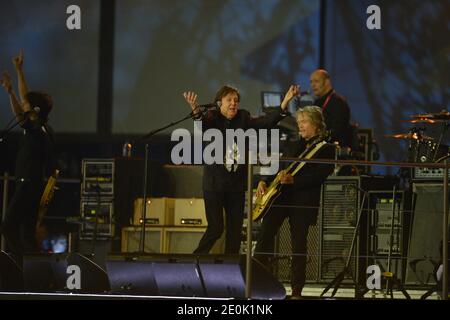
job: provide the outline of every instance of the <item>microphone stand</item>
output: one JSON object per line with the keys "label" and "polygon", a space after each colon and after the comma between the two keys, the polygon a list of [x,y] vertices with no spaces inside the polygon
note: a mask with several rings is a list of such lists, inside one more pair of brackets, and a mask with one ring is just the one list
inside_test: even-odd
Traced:
{"label": "microphone stand", "polygon": [[[22,120],[18,120],[11,126],[10,125],[17,117],[19,115],[14,115],[14,117],[10,120],[6,126],[6,129],[4,129],[1,136],[0,137],[0,143],[3,142],[5,137],[17,126],[25,122],[27,118],[28,117],[24,117]],[[27,113],[22,114],[25,116],[26,114]],[[10,127],[8,127],[9,125]]]}
{"label": "microphone stand", "polygon": [[208,108],[204,106],[198,106],[186,116],[181,119],[171,123],[165,126],[158,129],[153,130],[148,133],[135,141],[147,141],[145,144],[144,169],[144,174],[143,197],[143,203],[141,211],[141,220],[142,222],[140,240],[140,253],[145,254],[145,236],[146,214],[147,190],[147,182],[149,179],[148,167],[149,159],[149,140],[156,134],[166,129],[174,126],[188,119],[192,118],[196,116],[196,110],[204,109],[200,113],[207,112]]}

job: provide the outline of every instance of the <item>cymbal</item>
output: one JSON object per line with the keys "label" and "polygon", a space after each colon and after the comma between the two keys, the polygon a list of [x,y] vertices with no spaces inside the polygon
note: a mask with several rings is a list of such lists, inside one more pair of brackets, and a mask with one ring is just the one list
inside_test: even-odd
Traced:
{"label": "cymbal", "polygon": [[420,135],[417,133],[401,133],[399,134],[386,134],[385,137],[387,137],[399,139],[407,139],[424,140],[429,141],[434,140],[432,137],[424,135]]}
{"label": "cymbal", "polygon": [[413,115],[410,117],[417,119],[424,119],[443,120],[450,120],[450,112],[448,111],[443,110],[443,111],[436,113],[430,113]]}
{"label": "cymbal", "polygon": [[433,115],[433,119],[436,120],[450,120],[450,112],[446,111],[442,111],[438,113],[434,113]]}
{"label": "cymbal", "polygon": [[419,114],[411,115],[412,118],[432,118],[433,116],[433,114],[431,113],[427,113],[423,114]]}
{"label": "cymbal", "polygon": [[412,124],[417,123],[434,124],[438,124],[445,123],[448,121],[446,120],[441,120],[437,119],[437,120],[429,118],[415,118],[417,119],[407,120],[403,120],[403,122],[414,123]]}

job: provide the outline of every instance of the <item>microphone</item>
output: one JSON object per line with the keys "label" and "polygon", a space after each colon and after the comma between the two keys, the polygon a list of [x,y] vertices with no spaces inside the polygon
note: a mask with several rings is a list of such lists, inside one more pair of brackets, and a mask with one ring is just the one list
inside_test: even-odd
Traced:
{"label": "microphone", "polygon": [[40,107],[33,107],[31,110],[20,113],[20,115],[27,116],[31,114],[33,112],[37,113],[38,115],[40,112]]}
{"label": "microphone", "polygon": [[219,104],[216,102],[212,102],[214,103],[210,103],[201,105],[197,105],[195,109],[190,113],[192,117],[193,115],[195,120],[201,117],[201,115],[205,115],[208,111],[209,110],[218,110],[219,108]]}
{"label": "microphone", "polygon": [[213,102],[213,103],[204,104],[202,105],[198,105],[197,108],[202,109],[217,109],[218,107],[218,106],[217,102]]}

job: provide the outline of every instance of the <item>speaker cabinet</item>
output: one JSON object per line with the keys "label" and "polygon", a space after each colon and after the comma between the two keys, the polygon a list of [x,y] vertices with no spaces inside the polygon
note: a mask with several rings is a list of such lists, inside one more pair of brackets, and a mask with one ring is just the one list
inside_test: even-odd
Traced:
{"label": "speaker cabinet", "polygon": [[[174,221],[174,207],[175,199],[171,198],[148,198],[147,200],[145,224],[148,225],[162,226],[167,225],[173,225]],[[134,208],[133,225],[140,225],[142,222],[142,206],[143,198],[137,198],[134,203]]]}
{"label": "speaker cabinet", "polygon": [[21,268],[12,257],[5,252],[0,250],[0,291],[23,291],[23,277]]}
{"label": "speaker cabinet", "polygon": [[231,297],[238,297],[242,298],[245,297],[245,283],[239,262],[239,256],[218,256],[206,255],[199,257],[199,267],[205,286],[206,296],[222,298]]}
{"label": "speaker cabinet", "polygon": [[205,296],[204,290],[202,284],[197,268],[197,264],[196,257],[191,255],[173,255],[161,256],[163,255],[153,258],[153,271],[160,295],[177,296]]}
{"label": "speaker cabinet", "polygon": [[106,262],[106,268],[108,276],[111,293],[116,294],[141,295],[146,295],[155,296],[159,294],[152,267],[152,259],[146,259],[145,256],[141,257],[135,256],[124,256],[118,255],[116,256],[109,256]]}
{"label": "speaker cabinet", "polygon": [[[175,254],[189,254],[194,252],[198,245],[200,240],[207,229],[204,227],[168,227],[164,229],[164,253]],[[210,251],[211,254],[220,254],[224,252],[225,238],[225,230],[220,239],[218,239],[213,247]]]}
{"label": "speaker cabinet", "polygon": [[[164,229],[160,227],[145,227],[145,244],[144,249],[146,253],[163,253],[164,251],[163,245]],[[122,229],[122,238],[121,251],[126,253],[135,252],[140,252],[141,226],[133,226],[131,227],[126,227]]]}
{"label": "speaker cabinet", "polygon": [[[275,274],[279,281],[286,282],[291,282],[291,262],[292,248],[289,224],[289,220],[287,218],[281,226],[275,240],[275,249],[280,255],[275,262],[274,269]],[[310,282],[318,282],[319,248],[320,243],[319,238],[319,229],[318,225],[311,225],[308,230],[307,251],[306,280]]]}
{"label": "speaker cabinet", "polygon": [[[144,255],[134,256],[126,255],[110,256],[106,262],[111,290],[115,294],[132,294],[159,295],[185,297],[236,298],[245,298],[245,256],[231,255],[173,255]],[[256,261],[253,259],[252,270],[253,283],[252,288],[252,299],[284,299],[286,295],[284,287]]]}
{"label": "speaker cabinet", "polygon": [[174,221],[174,226],[207,226],[207,223],[205,211],[204,200],[200,198],[175,198]]}
{"label": "speaker cabinet", "polygon": [[[367,246],[368,196],[369,191],[384,190],[392,190],[393,186],[398,182],[396,177],[374,176],[336,176],[327,179],[322,188],[321,208],[319,220],[320,228],[320,240],[319,280],[327,282],[335,278],[343,270],[350,255],[350,267],[353,278],[360,282],[365,278],[366,250]],[[361,211],[361,217],[359,226],[356,230],[358,216]],[[356,237],[353,249],[350,253],[352,241],[356,233]]]}
{"label": "speaker cabinet", "polygon": [[[110,287],[108,277],[105,270],[97,264],[92,260],[80,254],[76,253],[71,253],[67,258],[67,266],[74,265],[78,266],[80,268],[81,276],[81,288],[73,290],[84,293],[104,293],[110,291]],[[70,275],[66,272],[65,276],[66,280]]]}
{"label": "speaker cabinet", "polygon": [[160,255],[118,256],[110,256],[106,263],[112,293],[131,294],[138,294],[167,296],[194,297],[205,296],[204,290],[198,270],[196,257],[191,255],[164,255]]}
{"label": "speaker cabinet", "polygon": [[[88,258],[76,253],[70,254],[28,254],[24,256],[23,266],[24,288],[26,291],[37,292],[65,292],[69,291],[87,293],[100,293],[109,291],[109,285],[108,278],[104,270],[98,265]],[[67,284],[68,278],[74,274],[67,271],[68,267],[72,265],[78,266],[80,271],[80,288],[68,289]]]}
{"label": "speaker cabinet", "polygon": [[23,267],[24,289],[25,291],[38,292],[45,292],[66,291],[66,282],[67,276],[66,272],[67,268],[67,254],[28,254],[23,256]]}
{"label": "speaker cabinet", "polygon": [[[230,297],[241,299],[245,299],[246,271],[246,255],[203,255],[198,257],[199,269],[204,283],[205,291],[208,297]],[[252,299],[285,299],[286,293],[284,286],[260,263],[256,260],[252,259],[252,266],[251,270],[252,276],[252,280],[251,295]]]}
{"label": "speaker cabinet", "polygon": [[414,201],[414,209],[412,223],[410,244],[409,245],[406,278],[406,284],[429,285],[436,283],[435,274],[440,258],[439,246],[442,240],[443,218],[443,185],[435,183],[413,183]]}

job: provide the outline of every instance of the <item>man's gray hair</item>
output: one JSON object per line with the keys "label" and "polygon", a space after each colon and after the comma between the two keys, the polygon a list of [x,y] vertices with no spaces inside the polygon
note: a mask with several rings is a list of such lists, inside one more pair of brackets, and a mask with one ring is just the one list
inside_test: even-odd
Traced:
{"label": "man's gray hair", "polygon": [[297,119],[300,115],[302,115],[308,118],[312,124],[316,127],[318,135],[324,138],[327,134],[326,129],[326,125],[323,117],[322,110],[320,107],[316,106],[306,106],[297,110],[296,115]]}

